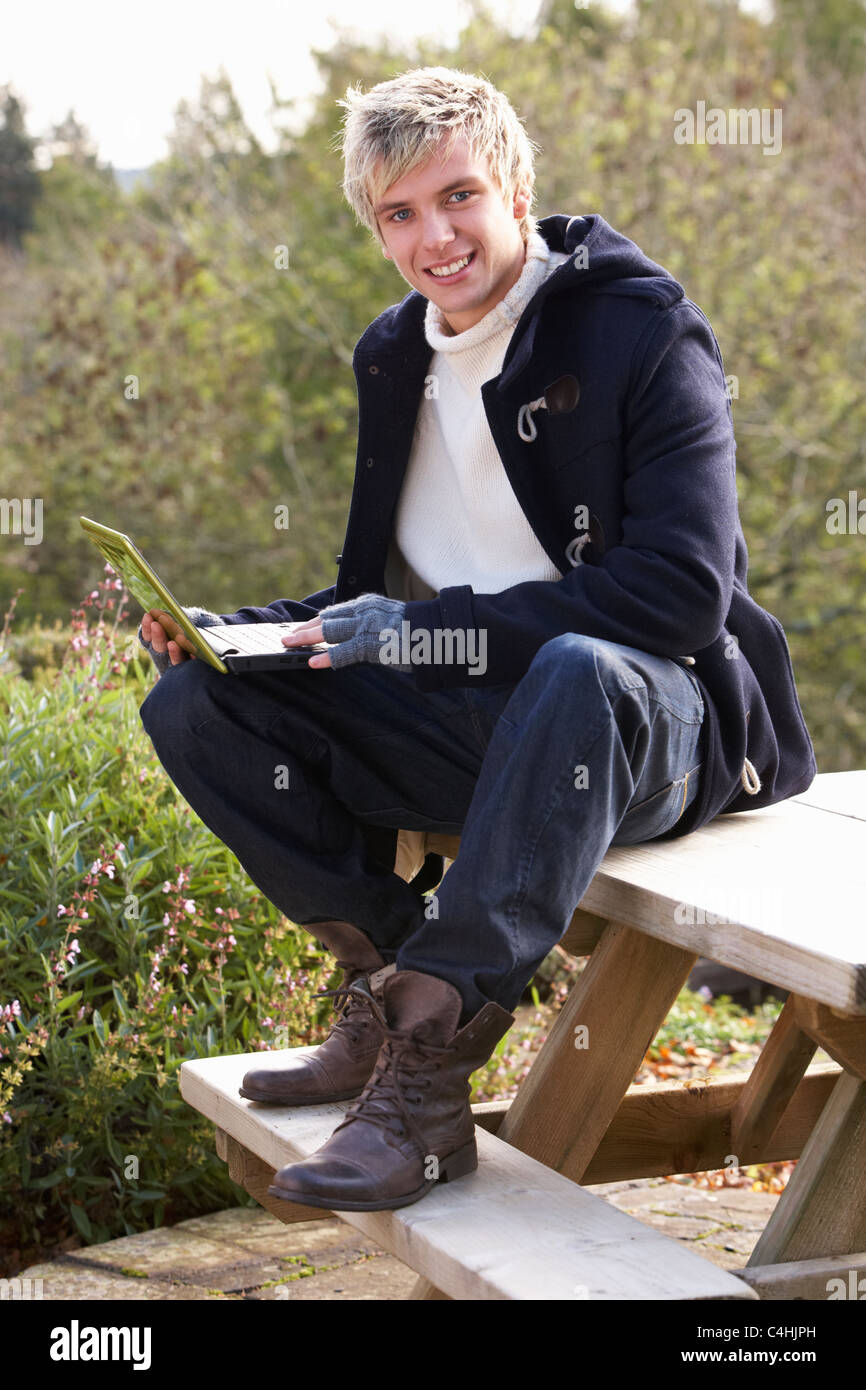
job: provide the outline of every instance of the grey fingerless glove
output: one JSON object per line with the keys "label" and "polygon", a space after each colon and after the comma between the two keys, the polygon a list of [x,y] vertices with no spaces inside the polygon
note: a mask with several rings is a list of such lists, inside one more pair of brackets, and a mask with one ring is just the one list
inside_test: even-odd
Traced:
{"label": "grey fingerless glove", "polygon": [[[203,627],[212,626],[221,622],[220,616],[209,611],[196,607],[184,607],[183,611],[197,627]],[[159,654],[153,650],[151,643],[144,641],[141,625],[139,625],[138,634],[138,639],[141,645],[149,654],[160,676],[170,667],[171,661],[168,651]]]}
{"label": "grey fingerless glove", "polygon": [[393,669],[409,673],[413,668],[389,659],[399,640],[406,607],[404,602],[368,592],[353,600],[325,608],[319,613],[324,641],[337,644],[329,650],[332,667],[337,669],[360,662],[388,665]]}

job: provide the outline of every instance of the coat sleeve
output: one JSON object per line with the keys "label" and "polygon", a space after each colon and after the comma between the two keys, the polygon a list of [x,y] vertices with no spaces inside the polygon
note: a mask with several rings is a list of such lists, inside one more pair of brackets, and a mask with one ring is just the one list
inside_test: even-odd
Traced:
{"label": "coat sleeve", "polygon": [[486,671],[473,675],[465,664],[416,666],[415,678],[420,689],[516,682],[523,676],[540,645],[565,632],[581,633],[671,658],[692,654],[714,641],[724,625],[732,596],[738,522],[733,425],[720,352],[710,325],[696,305],[683,301],[653,317],[635,351],[623,409],[623,511],[621,540],[597,564],[581,563],[557,581],[528,581],[493,594],[475,594],[468,585],[444,589],[436,599],[406,605],[414,641],[416,628],[469,628],[485,634]]}

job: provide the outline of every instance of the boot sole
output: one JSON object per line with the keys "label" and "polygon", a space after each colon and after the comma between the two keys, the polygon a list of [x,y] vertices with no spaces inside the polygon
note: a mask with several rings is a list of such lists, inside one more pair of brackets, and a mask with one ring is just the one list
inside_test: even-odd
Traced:
{"label": "boot sole", "polygon": [[439,1161],[440,1169],[438,1178],[425,1180],[421,1187],[410,1193],[389,1198],[369,1201],[349,1201],[338,1197],[328,1198],[319,1194],[310,1194],[299,1191],[290,1193],[276,1185],[268,1187],[268,1194],[276,1198],[331,1211],[370,1211],[398,1209],[419,1201],[438,1183],[456,1180],[477,1170],[478,1165],[476,1141],[474,1137],[470,1142]]}
{"label": "boot sole", "polygon": [[239,1087],[239,1096],[260,1103],[296,1107],[301,1106],[326,1104],[355,1098],[361,1095],[363,1086],[356,1089],[316,1096],[275,1096],[271,1093],[267,1095],[257,1094]]}

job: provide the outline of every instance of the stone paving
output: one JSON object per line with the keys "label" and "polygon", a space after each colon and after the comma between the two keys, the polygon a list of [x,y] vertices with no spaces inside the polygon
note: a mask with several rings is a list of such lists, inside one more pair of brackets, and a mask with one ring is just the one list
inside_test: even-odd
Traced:
{"label": "stone paving", "polygon": [[[260,1208],[238,1207],[152,1231],[77,1250],[22,1271],[20,1277],[41,1278],[43,1299],[64,1301],[121,1300],[406,1300],[415,1282],[415,1272],[336,1216],[287,1226]],[[778,1200],[777,1195],[732,1187],[714,1191],[657,1179],[591,1185],[587,1189],[701,1253],[709,1261],[728,1270],[744,1266]]]}

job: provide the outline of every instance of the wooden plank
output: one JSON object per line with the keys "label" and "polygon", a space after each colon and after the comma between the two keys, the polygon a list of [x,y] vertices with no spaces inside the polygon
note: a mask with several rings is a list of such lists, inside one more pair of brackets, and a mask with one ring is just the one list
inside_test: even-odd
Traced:
{"label": "wooden plank", "polygon": [[[450,1297],[468,1299],[756,1299],[756,1295],[742,1280],[708,1263],[701,1257],[480,1129],[476,1131],[479,1153],[478,1172],[433,1191],[420,1202],[397,1211],[338,1213],[348,1224],[366,1233]],[[245,1071],[264,1054],[189,1060],[179,1070],[183,1098],[273,1170],[320,1149],[347,1108],[347,1104],[286,1108],[257,1106],[236,1094]]]}
{"label": "wooden plank", "polygon": [[695,963],[696,955],[611,922],[561,1010],[546,1041],[500,1127],[498,1137],[580,1183],[649,1046]]}
{"label": "wooden plank", "polygon": [[753,1266],[844,1254],[866,1248],[866,1084],[843,1071],[788,1183],[747,1264]]}
{"label": "wooden plank", "polygon": [[866,819],[866,770],[821,774],[815,778],[810,788],[792,800],[837,814],[851,816],[862,821]]}
{"label": "wooden plank", "polygon": [[862,926],[866,887],[866,823],[791,800],[763,810],[719,817],[701,830],[677,840],[610,849],[579,906],[588,911],[627,923],[640,931],[851,1014],[866,1014],[866,940]]}
{"label": "wooden plank", "polygon": [[447,835],[431,832],[426,832],[426,853],[440,854],[447,860],[454,860],[457,856],[461,836]]}
{"label": "wooden plank", "polygon": [[560,943],[563,949],[571,955],[580,957],[590,955],[597,945],[607,924],[606,919],[577,907]]}
{"label": "wooden plank", "polygon": [[866,1018],[846,1016],[816,1001],[798,996],[791,996],[789,1000],[799,1028],[819,1045],[843,1067],[861,1080],[866,1080]]}
{"label": "wooden plank", "polygon": [[797,1090],[816,1050],[816,1043],[799,1027],[795,1018],[793,996],[789,996],[752,1070],[751,1075],[735,1105],[731,1118],[731,1151],[737,1156],[740,1167],[765,1158],[770,1149],[770,1140],[790,1101]]}
{"label": "wooden plank", "polygon": [[322,1219],[328,1213],[320,1209],[282,1201],[269,1195],[268,1188],[272,1183],[275,1171],[223,1130],[217,1128],[216,1133],[217,1138],[216,1147],[218,1155],[227,1164],[230,1178],[240,1186],[271,1214],[286,1224]]}
{"label": "wooden plank", "polygon": [[864,1299],[866,1293],[866,1251],[851,1254],[770,1265],[754,1266],[732,1271],[749,1284],[763,1301],[782,1300],[804,1300],[823,1301]]}
{"label": "wooden plank", "polygon": [[633,1087],[624,1100],[582,1178],[584,1184],[726,1169],[730,1155],[737,1157],[739,1167],[750,1163],[782,1161],[799,1158],[839,1075],[839,1068],[826,1063],[804,1078],[766,1147],[755,1157],[746,1156],[732,1139],[732,1113],[747,1081],[721,1078],[706,1081],[661,1083],[650,1087]]}
{"label": "wooden plank", "polygon": [[[582,1179],[582,1185],[723,1169],[731,1152],[741,1157],[741,1162],[777,1162],[799,1158],[842,1070],[833,1062],[814,1062],[806,1073],[765,1148],[756,1156],[744,1159],[732,1139],[732,1115],[748,1081],[748,1074],[726,1075],[688,1082],[675,1081],[630,1086]],[[496,1135],[512,1101],[479,1102],[472,1106],[477,1125]]]}
{"label": "wooden plank", "polygon": [[426,847],[426,833],[422,831],[398,830],[394,872],[406,881],[412,881],[423,865],[428,851]]}
{"label": "wooden plank", "polygon": [[409,1300],[442,1301],[450,1300],[450,1296],[434,1286],[431,1281],[420,1275],[408,1296]]}
{"label": "wooden plank", "polygon": [[471,1106],[476,1125],[493,1134],[497,1133],[505,1116],[513,1102],[509,1099],[501,1099],[490,1102],[475,1102]]}

